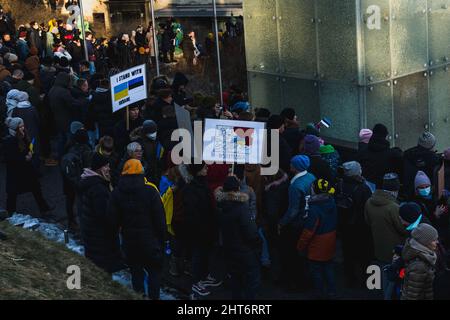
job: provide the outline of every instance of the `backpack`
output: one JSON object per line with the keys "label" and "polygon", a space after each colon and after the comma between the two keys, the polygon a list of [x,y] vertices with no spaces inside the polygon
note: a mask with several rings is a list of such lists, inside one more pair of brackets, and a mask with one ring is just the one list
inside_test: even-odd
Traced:
{"label": "backpack", "polygon": [[62,158],[61,161],[60,166],[63,177],[69,181],[73,186],[77,186],[81,179],[81,175],[85,166],[83,162],[83,150],[77,146],[73,146]]}

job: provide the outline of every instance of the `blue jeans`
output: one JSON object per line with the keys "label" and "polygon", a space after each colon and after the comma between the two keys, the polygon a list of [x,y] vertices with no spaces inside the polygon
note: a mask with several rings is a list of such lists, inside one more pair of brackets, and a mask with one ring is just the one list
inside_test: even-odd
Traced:
{"label": "blue jeans", "polygon": [[271,264],[269,249],[269,247],[263,228],[259,228],[258,231],[258,233],[262,242],[262,251],[260,261],[261,259],[261,264],[264,266],[270,266]]}
{"label": "blue jeans", "polygon": [[260,269],[259,264],[255,256],[255,261],[254,265],[246,267],[246,270],[232,271],[230,273],[231,277],[232,299],[235,300],[255,300],[256,298],[257,291],[260,285],[261,281]]}
{"label": "blue jeans", "polygon": [[332,295],[336,295],[336,286],[334,268],[334,262],[332,261],[322,262],[309,260],[310,269],[311,275],[313,279],[315,290],[316,295],[319,297],[324,297]]}

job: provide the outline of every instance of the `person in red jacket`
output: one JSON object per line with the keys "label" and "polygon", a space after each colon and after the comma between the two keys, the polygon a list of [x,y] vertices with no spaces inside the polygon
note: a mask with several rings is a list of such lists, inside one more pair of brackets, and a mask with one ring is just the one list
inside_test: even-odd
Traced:
{"label": "person in red jacket", "polygon": [[316,297],[321,299],[324,298],[332,298],[336,296],[336,289],[333,261],[335,254],[336,246],[337,210],[333,194],[336,192],[329,182],[323,179],[319,179],[313,185],[312,195],[306,206],[304,221],[304,227],[298,242],[297,248],[301,254],[306,254],[309,262],[310,270],[314,284]]}

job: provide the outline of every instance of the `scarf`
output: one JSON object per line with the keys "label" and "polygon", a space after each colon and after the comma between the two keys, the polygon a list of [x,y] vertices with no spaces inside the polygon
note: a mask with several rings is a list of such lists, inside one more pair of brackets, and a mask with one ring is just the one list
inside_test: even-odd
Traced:
{"label": "scarf", "polygon": [[411,238],[409,243],[410,243],[411,248],[412,248],[420,252],[425,259],[432,265],[434,266],[437,260],[437,256],[436,253],[427,247],[423,245],[416,240],[412,238]]}

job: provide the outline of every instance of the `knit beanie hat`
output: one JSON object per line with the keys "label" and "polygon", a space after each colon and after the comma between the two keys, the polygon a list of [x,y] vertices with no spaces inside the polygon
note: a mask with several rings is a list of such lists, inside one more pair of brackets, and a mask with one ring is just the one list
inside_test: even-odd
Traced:
{"label": "knit beanie hat", "polygon": [[320,132],[317,128],[314,123],[308,123],[305,131],[307,135],[313,135],[317,137],[320,137]]}
{"label": "knit beanie hat", "polygon": [[398,175],[395,173],[389,173],[385,175],[384,174],[383,183],[383,190],[388,191],[399,191],[400,189],[400,181]]}
{"label": "knit beanie hat", "polygon": [[405,221],[411,224],[417,221],[417,220],[421,214],[421,209],[419,205],[413,202],[407,202],[400,206],[399,213],[400,217]]}
{"label": "knit beanie hat", "polygon": [[416,190],[419,186],[430,186],[431,184],[431,182],[428,176],[422,171],[418,171],[415,178],[414,183],[414,184]]}
{"label": "knit beanie hat", "polygon": [[156,132],[157,132],[157,124],[152,120],[145,120],[143,124],[143,134],[152,134]]}
{"label": "knit beanie hat", "polygon": [[420,224],[413,230],[411,234],[412,238],[413,238],[420,243],[425,246],[427,246],[432,242],[437,240],[438,238],[438,233],[436,229],[430,225],[428,224],[424,223]]}
{"label": "knit beanie hat", "polygon": [[368,129],[362,129],[359,134],[359,138],[360,142],[365,143],[369,143],[370,139],[371,138],[373,134],[372,130]]}
{"label": "knit beanie hat", "polygon": [[313,135],[306,135],[304,139],[304,149],[305,153],[311,155],[315,155],[319,153],[320,147],[320,142],[317,136]]}
{"label": "knit beanie hat", "polygon": [[346,177],[361,176],[362,174],[362,169],[360,163],[359,163],[355,161],[350,161],[352,162],[347,162],[343,164],[344,173]]}
{"label": "knit beanie hat", "polygon": [[434,135],[431,133],[426,131],[424,132],[423,132],[419,138],[418,143],[418,145],[423,147],[423,148],[431,150],[432,149],[433,149],[436,144],[436,139]]}
{"label": "knit beanie hat", "polygon": [[377,136],[385,138],[387,137],[389,133],[387,127],[382,124],[376,124],[373,129],[373,136]]}
{"label": "knit beanie hat", "polygon": [[313,185],[314,191],[317,194],[325,193],[328,194],[333,194],[335,193],[335,189],[332,186],[327,180],[323,179],[319,179],[315,181]]}
{"label": "knit beanie hat", "polygon": [[310,160],[308,156],[302,155],[297,155],[291,159],[291,164],[297,171],[302,172],[308,170],[310,166]]}
{"label": "knit beanie hat", "polygon": [[82,123],[78,121],[73,121],[70,125],[70,131],[72,135],[76,135],[74,134],[80,129],[84,127],[83,123]]}
{"label": "knit beanie hat", "polygon": [[139,160],[135,159],[130,159],[125,163],[123,168],[122,171],[122,175],[140,175],[144,173],[144,169],[141,162]]}
{"label": "knit beanie hat", "polygon": [[226,178],[226,179],[223,186],[223,191],[228,192],[234,191],[238,191],[240,186],[240,184],[237,178],[233,176],[230,176]]}
{"label": "knit beanie hat", "polygon": [[9,61],[8,62],[12,64],[13,63],[18,61],[18,56],[14,54],[10,53],[6,53],[4,56],[5,59]]}
{"label": "knit beanie hat", "polygon": [[96,171],[105,166],[109,164],[109,162],[107,158],[102,155],[101,155],[98,153],[94,153],[91,163],[91,169],[94,171]]}
{"label": "knit beanie hat", "polygon": [[15,136],[16,136],[16,133],[17,129],[19,126],[24,124],[24,122],[21,118],[17,117],[11,118],[13,117],[8,117],[5,122],[6,126],[8,127],[9,133],[10,135]]}

